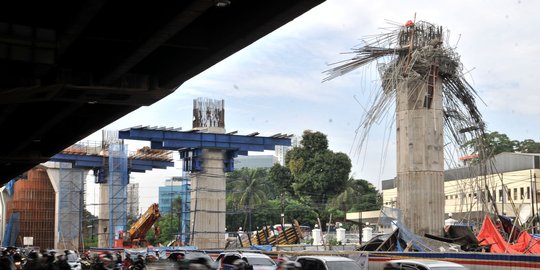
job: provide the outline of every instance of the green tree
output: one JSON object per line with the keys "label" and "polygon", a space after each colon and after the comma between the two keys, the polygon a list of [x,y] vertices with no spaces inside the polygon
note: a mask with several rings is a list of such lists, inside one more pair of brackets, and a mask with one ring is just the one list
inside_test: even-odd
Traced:
{"label": "green tree", "polygon": [[253,221],[256,226],[263,226],[267,225],[269,226],[280,223],[281,205],[281,199],[273,199],[264,202],[259,205],[255,210],[253,214]]}
{"label": "green tree", "polygon": [[319,132],[305,131],[303,135],[300,147],[295,147],[287,153],[286,160],[286,164],[290,171],[293,179],[293,192],[303,200],[318,209],[323,209],[330,198],[340,193],[344,190],[352,166],[349,157],[342,153],[335,153],[329,150],[326,135]]}
{"label": "green tree", "polygon": [[379,193],[373,185],[367,181],[362,179],[355,179],[351,177],[346,183],[346,187],[343,191],[333,198],[330,205],[344,212],[355,211],[362,211],[379,209],[382,205],[382,201]]}
{"label": "green tree", "polygon": [[98,241],[98,221],[97,216],[95,216],[85,208],[83,211],[83,220],[82,224],[83,228],[83,235],[84,247],[87,248],[93,247],[97,247]]}
{"label": "green tree", "polygon": [[[148,242],[154,245],[162,244],[165,245],[170,241],[175,240],[175,236],[178,234],[178,230],[180,223],[179,216],[175,213],[169,213],[160,217],[160,218],[148,232],[146,238]],[[155,229],[157,225],[160,229],[160,235],[158,236],[155,235]]]}
{"label": "green tree", "polygon": [[277,190],[280,195],[285,193],[290,195],[294,195],[294,191],[292,187],[293,179],[290,170],[286,167],[276,163],[273,167],[270,168],[268,175],[268,179],[273,185]]}
{"label": "green tree", "polygon": [[[314,208],[300,201],[292,199],[288,199],[290,200],[286,200],[284,212],[285,216],[286,223],[293,221],[291,220],[296,220],[302,225],[313,227],[317,223],[317,219],[318,215]],[[282,222],[278,220],[278,224]]]}
{"label": "green tree", "polygon": [[[179,233],[181,222],[182,199],[180,195],[173,198],[171,204],[171,213],[161,213],[161,217],[154,223],[152,228],[147,232],[146,239],[148,243],[156,245],[161,244],[165,245],[165,244],[176,239],[176,237]],[[156,228],[159,228],[160,234],[159,236],[155,236]]]}
{"label": "green tree", "polygon": [[466,143],[464,147],[470,150],[472,154],[477,155],[481,158],[488,158],[503,152],[514,152],[520,142],[514,140],[510,140],[508,136],[504,133],[494,132],[488,133],[486,132],[483,136],[472,140]]}
{"label": "green tree", "polygon": [[531,139],[526,139],[522,141],[515,140],[511,140],[506,134],[497,132],[493,132],[489,133],[485,133],[485,136],[469,141],[463,146],[473,154],[477,154],[480,158],[485,157],[490,157],[498,154],[504,152],[511,152],[534,153],[540,153],[540,143],[535,141]]}
{"label": "green tree", "polygon": [[518,143],[516,151],[518,151],[524,153],[540,153],[540,143],[535,141],[531,139],[527,139]]}
{"label": "green tree", "polygon": [[251,231],[253,229],[252,222],[252,212],[258,205],[266,201],[269,190],[267,178],[267,170],[263,169],[255,169],[243,168],[230,173],[227,177],[227,189],[232,195],[230,202],[239,205],[247,214],[244,218],[244,228]]}

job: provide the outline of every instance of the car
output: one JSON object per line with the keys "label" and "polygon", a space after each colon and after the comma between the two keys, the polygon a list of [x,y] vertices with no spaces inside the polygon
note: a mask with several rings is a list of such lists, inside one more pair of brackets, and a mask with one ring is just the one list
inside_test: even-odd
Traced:
{"label": "car", "polygon": [[259,252],[245,251],[247,252],[229,252],[221,253],[218,257],[215,262],[215,269],[220,270],[237,269],[233,266],[236,260],[241,260],[253,267],[253,270],[277,270],[277,264],[268,256]]}
{"label": "car", "polygon": [[361,270],[360,266],[353,260],[345,257],[337,256],[300,256],[296,258],[296,262],[301,263],[301,270]]}
{"label": "car", "polygon": [[392,260],[386,263],[383,270],[444,270],[468,270],[468,268],[462,265],[456,263],[445,261],[417,259],[403,259],[399,260]]}
{"label": "car", "polygon": [[174,261],[176,261],[177,256],[180,254],[184,254],[186,260],[191,261],[195,261],[209,265],[213,264],[213,260],[212,259],[207,253],[200,251],[174,251],[169,254],[168,259]]}

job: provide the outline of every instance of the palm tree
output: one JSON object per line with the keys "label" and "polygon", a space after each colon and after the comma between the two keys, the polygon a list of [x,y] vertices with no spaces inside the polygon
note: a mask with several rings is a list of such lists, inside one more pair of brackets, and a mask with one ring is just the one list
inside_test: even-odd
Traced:
{"label": "palm tree", "polygon": [[356,188],[357,186],[355,182],[358,181],[353,178],[352,177],[347,180],[346,184],[346,188],[333,199],[331,203],[333,207],[343,211],[347,211],[351,208],[354,203],[355,199],[355,197],[360,196],[363,190],[357,190]]}
{"label": "palm tree", "polygon": [[359,211],[364,210],[370,210],[366,208],[371,208],[379,206],[377,199],[378,193],[375,187],[365,180],[361,179],[355,179],[351,177],[347,180],[345,189],[340,193],[331,201],[331,205],[336,208],[345,212],[355,209]]}
{"label": "palm tree", "polygon": [[252,209],[257,205],[265,201],[266,201],[269,188],[267,178],[267,170],[263,169],[255,169],[243,168],[233,172],[228,177],[228,189],[232,192],[233,200],[248,213],[244,219],[244,227],[251,231],[252,227],[251,221]]}

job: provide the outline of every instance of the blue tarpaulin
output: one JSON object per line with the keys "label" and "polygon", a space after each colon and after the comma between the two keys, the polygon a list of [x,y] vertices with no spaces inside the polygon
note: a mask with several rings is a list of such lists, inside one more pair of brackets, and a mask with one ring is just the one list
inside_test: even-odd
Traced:
{"label": "blue tarpaulin", "polygon": [[7,224],[2,246],[6,247],[10,246],[14,246],[17,244],[15,243],[19,233],[19,225],[20,213],[16,212],[12,213]]}
{"label": "blue tarpaulin", "polygon": [[249,248],[252,250],[271,251],[272,251],[272,246],[270,245],[253,245]]}
{"label": "blue tarpaulin", "polygon": [[6,185],[6,190],[9,196],[12,196],[14,189],[14,187],[15,179],[13,179],[9,181]]}

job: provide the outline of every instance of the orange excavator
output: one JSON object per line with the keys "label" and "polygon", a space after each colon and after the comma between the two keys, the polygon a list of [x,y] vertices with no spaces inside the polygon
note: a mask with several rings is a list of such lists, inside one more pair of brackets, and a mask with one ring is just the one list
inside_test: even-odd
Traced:
{"label": "orange excavator", "polygon": [[[147,210],[131,227],[126,235],[121,231],[117,240],[115,240],[115,248],[128,248],[143,247],[147,245],[146,240],[146,235],[160,216],[159,208],[157,203],[153,203]],[[160,230],[157,224],[154,228],[156,237],[160,235]]]}

